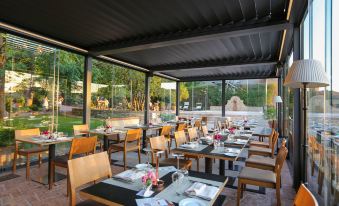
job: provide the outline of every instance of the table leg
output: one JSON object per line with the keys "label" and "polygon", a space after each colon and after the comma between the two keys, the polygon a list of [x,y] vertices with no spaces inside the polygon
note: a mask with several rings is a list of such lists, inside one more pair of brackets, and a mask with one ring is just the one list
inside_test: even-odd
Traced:
{"label": "table leg", "polygon": [[205,158],[205,173],[210,174],[212,174],[212,159],[210,158]]}
{"label": "table leg", "polygon": [[142,143],[142,149],[146,148],[147,147],[146,142],[146,130],[143,130]]}
{"label": "table leg", "polygon": [[104,135],[103,142],[104,140],[103,145],[103,147],[104,151],[108,151],[108,136],[106,135]]}
{"label": "table leg", "polygon": [[229,159],[228,164],[228,168],[229,170],[233,170],[233,161],[230,161]]}
{"label": "table leg", "polygon": [[220,159],[219,162],[219,174],[223,176],[225,175],[225,160]]}
{"label": "table leg", "polygon": [[52,185],[54,182],[54,180],[52,178],[52,174],[56,172],[51,170],[53,170],[52,165],[53,160],[54,162],[55,156],[55,144],[51,144],[49,145],[49,149],[48,166],[48,179],[49,189],[52,189]]}

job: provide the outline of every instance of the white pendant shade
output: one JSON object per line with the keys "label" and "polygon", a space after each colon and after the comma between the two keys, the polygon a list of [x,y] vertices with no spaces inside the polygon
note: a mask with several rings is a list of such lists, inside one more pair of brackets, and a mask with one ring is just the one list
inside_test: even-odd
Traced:
{"label": "white pendant shade", "polygon": [[283,102],[281,97],[279,96],[275,96],[274,98],[274,102],[277,103],[282,103]]}
{"label": "white pendant shade", "polygon": [[320,61],[307,59],[305,60],[300,60],[293,62],[292,66],[291,66],[285,79],[284,86],[287,86],[293,88],[303,88],[303,84],[306,83],[306,88],[311,88],[324,87],[329,85],[329,81]]}

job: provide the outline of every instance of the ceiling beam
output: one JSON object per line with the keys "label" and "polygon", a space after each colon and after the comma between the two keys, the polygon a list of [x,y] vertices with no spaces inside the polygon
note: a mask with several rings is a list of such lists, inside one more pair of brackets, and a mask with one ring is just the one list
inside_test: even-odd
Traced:
{"label": "ceiling beam", "polygon": [[152,67],[148,68],[152,71],[154,71],[163,72],[177,70],[175,71],[186,70],[190,70],[188,69],[195,70],[206,69],[214,67],[238,67],[236,66],[243,67],[250,66],[257,65],[255,66],[276,64],[278,62],[276,61],[255,60],[247,61],[234,61],[224,60],[222,61],[215,61],[199,62],[191,63],[175,64],[167,65]]}
{"label": "ceiling beam", "polygon": [[275,72],[272,73],[274,74],[266,75],[261,75],[255,76],[251,75],[247,76],[240,76],[242,77],[237,76],[233,76],[233,77],[228,75],[222,76],[205,76],[207,77],[202,76],[198,77],[194,77],[180,78],[180,81],[183,82],[200,81],[209,81],[226,80],[237,80],[254,79],[261,79],[278,78],[275,76]]}
{"label": "ceiling beam", "polygon": [[170,46],[181,44],[194,43],[216,39],[226,38],[254,34],[264,32],[271,32],[294,28],[291,24],[286,21],[279,21],[277,22],[270,22],[251,24],[244,24],[240,26],[228,25],[218,26],[207,29],[203,29],[198,31],[180,32],[173,34],[158,36],[154,38],[147,38],[135,40],[116,42],[118,43],[107,43],[103,45],[95,47],[89,49],[89,53],[94,56],[103,55],[112,55],[122,53],[138,51],[147,49],[151,49]]}

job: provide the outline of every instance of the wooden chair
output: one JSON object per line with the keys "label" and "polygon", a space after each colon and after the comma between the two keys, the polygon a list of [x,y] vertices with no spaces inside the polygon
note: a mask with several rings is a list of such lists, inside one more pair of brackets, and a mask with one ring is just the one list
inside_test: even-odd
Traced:
{"label": "wooden chair", "polygon": [[304,184],[301,184],[299,188],[293,203],[293,206],[318,206],[318,202],[317,201],[311,192],[306,188]]}
{"label": "wooden chair", "polygon": [[222,124],[220,120],[218,120],[217,123],[217,128],[219,131],[222,130],[223,126],[222,128]]}
{"label": "wooden chair", "polygon": [[[142,129],[135,129],[131,130],[128,130],[126,136],[125,135],[125,140],[123,143],[115,144],[111,144],[108,151],[109,156],[113,151],[123,151],[124,170],[126,170],[127,154],[127,152],[136,151],[138,151],[138,158],[139,164],[141,161],[141,151],[140,140],[142,132]],[[111,162],[111,158],[109,158],[110,160]]]}
{"label": "wooden chair", "polygon": [[201,125],[202,127],[201,120],[196,120],[194,123],[194,127],[197,127],[200,131],[201,129]]}
{"label": "wooden chair", "polygon": [[201,123],[205,125],[207,125],[208,118],[206,117],[208,116],[202,116],[201,119]]}
{"label": "wooden chair", "polygon": [[188,140],[189,142],[194,141],[198,138],[197,129],[196,127],[192,127],[194,128],[190,128],[186,129],[188,130]]}
{"label": "wooden chair", "polygon": [[248,150],[248,157],[251,157],[249,156],[254,155],[269,156],[273,158],[274,156],[274,152],[277,140],[278,140],[279,133],[278,132],[274,132],[274,137],[273,135],[272,142],[270,148],[266,148],[254,146],[250,146],[250,148]]}
{"label": "wooden chair", "polygon": [[[89,136],[90,134],[90,130],[88,124],[84,124],[80,125],[73,125],[73,130],[74,136]],[[103,151],[103,144],[100,139],[97,139],[97,145],[100,149],[100,151]]]}
{"label": "wooden chair", "polygon": [[[22,142],[16,141],[15,142],[15,148],[13,162],[12,168],[14,174],[16,171],[16,164],[17,156],[25,156],[26,158],[26,180],[30,180],[30,157],[33,155],[38,155],[39,163],[39,167],[41,166],[42,162],[42,153],[48,151],[48,148],[38,146],[31,148],[20,148],[20,146]],[[35,137],[40,135],[40,131],[39,128],[34,128],[36,129],[15,130],[15,139],[22,139]]]}
{"label": "wooden chair", "polygon": [[[107,178],[111,178],[112,174],[110,165],[107,152],[102,152],[70,160],[68,160],[68,177],[70,185],[70,193],[69,206],[76,206],[76,189],[83,185],[90,183],[99,179]],[[102,205],[102,204],[88,200],[81,202],[84,205]]]}
{"label": "wooden chair", "polygon": [[[159,165],[164,166],[177,166],[177,160],[174,158],[168,158],[168,151],[166,147],[166,138],[163,136],[157,136],[159,137],[154,137],[150,138],[150,144],[152,152],[152,163],[154,163],[154,158],[156,154],[157,151],[164,151],[165,153],[165,159],[163,159],[159,160]],[[179,167],[181,168],[190,169],[192,164],[192,161],[190,160],[183,160],[183,159],[179,161]]]}
{"label": "wooden chair", "polygon": [[206,125],[205,125],[203,126],[202,127],[202,132],[204,137],[206,137],[209,133],[208,134],[208,129]]}
{"label": "wooden chair", "polygon": [[[187,141],[186,135],[184,131],[178,131],[180,132],[175,132],[175,141],[177,149],[180,145],[181,145],[186,143]],[[194,158],[196,160],[197,164],[197,171],[199,171],[199,156],[197,155],[185,155],[184,157],[187,159]]]}
{"label": "wooden chair", "polygon": [[85,124],[81,125],[73,125],[73,130],[74,136],[88,136],[89,132],[89,128],[88,124]]}
{"label": "wooden chair", "polygon": [[246,189],[246,185],[248,184],[258,186],[271,188],[275,188],[276,190],[277,204],[279,206],[281,205],[280,193],[281,177],[281,171],[288,152],[287,148],[282,146],[281,151],[278,155],[277,155],[275,167],[274,171],[266,170],[259,169],[250,167],[245,167],[243,168],[238,176],[237,202],[237,206],[241,205],[240,204],[240,199],[243,195],[243,191]]}
{"label": "wooden chair", "polygon": [[[70,153],[61,156],[57,156],[52,163],[52,170],[53,172],[52,177],[52,181],[53,179],[54,181],[55,177],[54,170],[55,172],[55,166],[61,167],[64,168],[68,168],[68,166],[67,161],[76,158],[90,154],[94,154],[96,150],[96,147],[97,137],[95,136],[91,137],[87,137],[73,138],[69,152]],[[67,197],[69,193],[69,179],[67,179]]]}
{"label": "wooden chair", "polygon": [[172,144],[172,139],[171,134],[172,126],[168,125],[164,126],[163,126],[161,130],[160,136],[164,136],[166,138],[168,146],[168,150],[170,153],[170,151]]}
{"label": "wooden chair", "polygon": [[186,124],[184,123],[180,123],[179,125],[178,123],[177,131],[182,131],[186,128]]}
{"label": "wooden chair", "polygon": [[268,140],[268,142],[260,141],[252,141],[250,142],[250,146],[262,147],[266,148],[270,148],[273,138],[274,135],[276,131],[273,128],[272,131]]}
{"label": "wooden chair", "polygon": [[[267,157],[258,155],[253,155],[251,156],[245,160],[245,166],[248,167],[256,168],[265,170],[269,170],[274,171],[275,166],[276,162],[276,158]],[[277,155],[280,155],[278,154],[284,151],[281,148],[286,146],[286,141],[287,140],[283,139],[281,147],[279,150]]]}

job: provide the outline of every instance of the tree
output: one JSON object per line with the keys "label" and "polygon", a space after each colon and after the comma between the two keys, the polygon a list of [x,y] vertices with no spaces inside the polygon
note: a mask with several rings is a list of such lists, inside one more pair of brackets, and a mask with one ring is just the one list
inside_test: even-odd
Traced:
{"label": "tree", "polygon": [[4,34],[0,33],[0,122],[2,122],[4,118],[5,114],[5,74],[4,65],[6,60],[5,51],[5,39]]}

